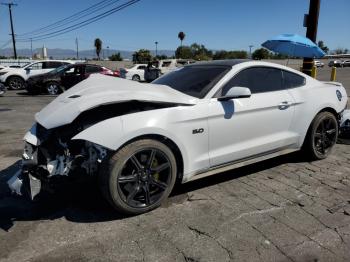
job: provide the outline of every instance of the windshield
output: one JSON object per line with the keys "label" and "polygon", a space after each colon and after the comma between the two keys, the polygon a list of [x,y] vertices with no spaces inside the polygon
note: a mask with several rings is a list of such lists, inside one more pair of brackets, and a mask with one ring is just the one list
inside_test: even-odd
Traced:
{"label": "windshield", "polygon": [[54,74],[62,72],[69,66],[71,65],[67,64],[65,65],[63,65],[49,72],[50,74]]}
{"label": "windshield", "polygon": [[22,66],[19,67],[22,68],[23,68],[31,64],[34,64],[32,63],[26,63]]}
{"label": "windshield", "polygon": [[151,83],[155,84],[159,84],[166,85],[176,90],[191,96],[198,98],[203,98],[211,89],[232,67],[226,66],[222,66],[198,65],[196,66],[187,66],[179,69],[175,71],[171,72],[156,80]]}

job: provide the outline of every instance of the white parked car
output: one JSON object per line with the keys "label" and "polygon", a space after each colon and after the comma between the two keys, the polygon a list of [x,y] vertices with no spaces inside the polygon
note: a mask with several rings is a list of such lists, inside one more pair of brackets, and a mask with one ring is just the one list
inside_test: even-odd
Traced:
{"label": "white parked car", "polygon": [[177,59],[167,59],[165,60],[161,60],[153,62],[153,65],[160,70],[161,74],[163,75],[173,71],[180,67],[194,62],[193,60]]}
{"label": "white parked car", "polygon": [[323,159],[329,155],[337,139],[340,121],[347,102],[347,95],[343,85],[333,82],[321,82],[291,68],[266,62],[242,60],[228,60],[201,63],[189,65],[167,74],[148,85],[100,75],[94,75],[62,94],[36,115],[36,122],[24,138],[26,143],[23,158],[23,170],[14,176],[8,183],[13,191],[20,192],[19,181],[31,185],[32,197],[40,191],[41,183],[46,183],[75,174],[98,175],[103,194],[117,210],[130,214],[144,213],[157,207],[171,192],[176,181],[186,182],[244,165],[300,150],[310,159]]}
{"label": "white parked car", "polygon": [[70,64],[74,63],[69,61],[51,60],[41,60],[43,61],[38,61],[31,63],[19,68],[13,68],[9,67],[1,70],[0,73],[0,83],[7,85],[11,89],[22,89],[25,87],[25,83],[28,78],[32,76],[49,72],[54,69],[66,64]]}
{"label": "white parked car", "polygon": [[316,60],[314,60],[314,64],[316,67],[320,67],[323,68],[324,67],[324,63],[320,61]]}
{"label": "white parked car", "polygon": [[129,68],[121,68],[120,71],[120,77],[123,78],[135,81],[144,81],[144,73],[147,66],[147,64],[136,64]]}

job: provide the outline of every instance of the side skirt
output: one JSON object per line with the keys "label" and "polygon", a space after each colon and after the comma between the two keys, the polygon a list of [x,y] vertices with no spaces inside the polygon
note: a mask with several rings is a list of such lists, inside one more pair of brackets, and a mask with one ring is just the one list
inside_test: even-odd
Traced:
{"label": "side skirt", "polygon": [[301,149],[293,149],[287,148],[289,149],[284,149],[276,151],[270,152],[265,153],[252,156],[239,160],[220,165],[212,167],[208,169],[200,171],[196,173],[187,179],[182,181],[182,183],[186,183],[195,180],[203,178],[212,175],[230,170],[245,166],[272,158],[283,155],[288,154],[299,150]]}

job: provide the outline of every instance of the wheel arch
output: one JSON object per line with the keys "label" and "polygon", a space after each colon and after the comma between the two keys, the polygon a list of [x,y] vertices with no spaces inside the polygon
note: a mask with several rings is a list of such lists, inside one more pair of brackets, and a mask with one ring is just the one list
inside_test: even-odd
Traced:
{"label": "wheel arch", "polygon": [[[324,108],[318,112],[317,113],[315,116],[316,117],[319,113],[324,112],[329,112],[333,114],[339,122],[340,119],[339,118],[340,116],[336,110],[334,108],[330,107],[326,107]],[[311,123],[310,124],[311,126]]]}
{"label": "wheel arch", "polygon": [[304,146],[304,145],[307,135],[308,135],[313,122],[317,115],[323,112],[328,112],[333,114],[339,123],[340,117],[340,116],[335,109],[329,106],[327,106],[320,109],[318,110],[312,119],[307,128],[307,130],[301,144],[303,148]]}
{"label": "wheel arch", "polygon": [[17,77],[21,78],[25,83],[27,81],[23,78],[24,77],[18,74],[13,74],[8,76],[7,77],[5,81],[6,85],[8,85],[9,78],[10,79],[13,77]]}

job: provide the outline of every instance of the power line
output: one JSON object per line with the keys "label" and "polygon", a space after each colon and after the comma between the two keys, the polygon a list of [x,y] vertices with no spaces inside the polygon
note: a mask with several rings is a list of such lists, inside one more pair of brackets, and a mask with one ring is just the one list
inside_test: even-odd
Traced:
{"label": "power line", "polygon": [[79,58],[79,44],[77,36],[75,41],[76,45],[76,57],[78,61]]}
{"label": "power line", "polygon": [[9,40],[4,44],[0,47],[0,49],[2,49],[9,45],[11,43],[11,39]]}
{"label": "power line", "polygon": [[[113,8],[111,10],[107,11],[78,23],[60,30],[55,31],[51,33],[44,34],[36,37],[33,37],[32,40],[35,41],[42,40],[54,37],[67,33],[85,26],[102,19],[116,12],[121,11],[121,10],[138,2],[142,0],[131,0],[123,4]],[[21,42],[29,42],[27,41],[31,39],[20,39]]]}
{"label": "power line", "polygon": [[58,21],[47,26],[19,35],[19,36],[36,35],[42,34],[64,26],[70,23],[77,21],[82,18],[86,17],[92,14],[109,6],[114,4],[121,0],[104,0],[87,8],[83,10]]}

